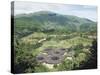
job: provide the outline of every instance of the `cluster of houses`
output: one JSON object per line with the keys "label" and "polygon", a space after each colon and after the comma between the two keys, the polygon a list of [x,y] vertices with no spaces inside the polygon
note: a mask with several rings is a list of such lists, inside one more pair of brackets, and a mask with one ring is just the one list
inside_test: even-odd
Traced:
{"label": "cluster of houses", "polygon": [[67,48],[61,48],[59,49],[55,48],[57,49],[47,48],[45,49],[44,49],[42,53],[36,56],[36,60],[39,62],[49,64],[58,64],[62,62],[65,58],[67,54],[68,50]]}

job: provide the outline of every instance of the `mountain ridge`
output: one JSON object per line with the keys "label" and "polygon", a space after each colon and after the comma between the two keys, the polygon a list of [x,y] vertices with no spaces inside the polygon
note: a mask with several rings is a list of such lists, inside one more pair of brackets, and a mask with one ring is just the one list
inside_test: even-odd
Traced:
{"label": "mountain ridge", "polygon": [[20,31],[21,28],[18,27],[22,27],[23,31],[25,29],[31,31],[39,31],[46,32],[57,31],[61,31],[65,30],[67,32],[71,31],[72,32],[78,31],[82,32],[95,31],[96,31],[96,27],[97,29],[96,25],[97,23],[85,18],[81,18],[76,16],[64,15],[60,15],[62,14],[55,13],[48,11],[41,11],[33,13],[29,14],[26,14],[18,16],[19,15],[15,16],[15,22],[16,30],[19,31]]}

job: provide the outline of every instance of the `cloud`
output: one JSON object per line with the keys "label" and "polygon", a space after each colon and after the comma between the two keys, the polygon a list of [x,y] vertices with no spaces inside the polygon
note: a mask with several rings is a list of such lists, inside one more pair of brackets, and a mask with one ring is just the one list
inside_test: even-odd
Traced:
{"label": "cloud", "polygon": [[15,1],[15,7],[14,5],[15,10],[14,8],[15,14],[16,16],[16,14],[29,13],[33,13],[39,11],[51,11],[62,14],[67,15],[73,15],[81,17],[91,19],[89,20],[97,21],[97,7],[95,6],[81,5],[76,5],[62,4],[48,3],[43,3],[29,2],[25,1],[27,2],[21,1]]}

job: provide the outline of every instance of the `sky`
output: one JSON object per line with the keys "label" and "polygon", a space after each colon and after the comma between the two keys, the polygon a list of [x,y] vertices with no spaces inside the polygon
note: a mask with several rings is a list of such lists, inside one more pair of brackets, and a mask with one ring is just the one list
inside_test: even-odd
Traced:
{"label": "sky", "polygon": [[72,15],[80,17],[89,19],[93,21],[97,21],[97,7],[95,6],[81,5],[74,5],[64,4],[60,4],[56,3],[58,4],[52,3],[43,3],[29,2],[19,1],[15,1],[14,8],[14,13],[15,15],[20,14],[26,13],[24,14],[32,13],[40,11],[49,11],[61,14],[66,15]]}

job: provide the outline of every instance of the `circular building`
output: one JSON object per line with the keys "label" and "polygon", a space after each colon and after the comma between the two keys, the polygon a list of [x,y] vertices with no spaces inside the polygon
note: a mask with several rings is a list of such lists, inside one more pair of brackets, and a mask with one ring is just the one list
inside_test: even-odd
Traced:
{"label": "circular building", "polygon": [[50,48],[47,48],[43,50],[43,52],[48,53],[49,53],[54,49]]}
{"label": "circular building", "polygon": [[63,52],[65,52],[69,50],[65,48],[64,48],[60,48],[59,50]]}
{"label": "circular building", "polygon": [[47,56],[43,54],[39,54],[39,56],[38,54],[36,58],[37,62],[45,62]]}
{"label": "circular building", "polygon": [[64,58],[63,56],[59,56],[61,57],[53,55],[48,55],[46,59],[46,63],[49,64],[57,64],[61,63]]}
{"label": "circular building", "polygon": [[65,52],[60,50],[55,50],[51,52],[51,55],[60,56],[64,55]]}

